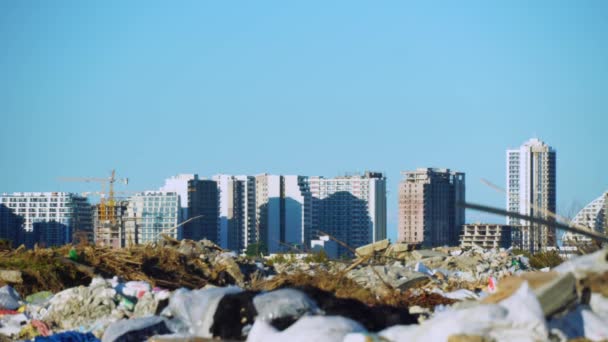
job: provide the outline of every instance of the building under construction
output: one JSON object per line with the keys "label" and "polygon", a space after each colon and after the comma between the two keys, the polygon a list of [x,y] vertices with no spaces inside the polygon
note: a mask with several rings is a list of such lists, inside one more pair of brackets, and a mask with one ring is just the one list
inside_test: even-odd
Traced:
{"label": "building under construction", "polygon": [[467,224],[463,225],[463,233],[461,236],[461,247],[467,247],[478,246],[485,249],[494,248],[507,248],[511,247],[512,243],[511,235],[512,227],[508,225],[494,224],[485,224],[478,223],[474,224]]}
{"label": "building under construction", "polygon": [[101,246],[108,246],[114,248],[118,248],[125,247],[127,236],[125,226],[128,203],[126,200],[117,200],[110,203],[103,202],[94,206],[93,210],[95,238],[95,244]]}

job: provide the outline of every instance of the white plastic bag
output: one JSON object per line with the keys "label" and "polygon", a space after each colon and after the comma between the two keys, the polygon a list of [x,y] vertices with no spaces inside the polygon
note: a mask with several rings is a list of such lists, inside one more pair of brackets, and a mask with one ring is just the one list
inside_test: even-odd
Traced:
{"label": "white plastic bag", "polygon": [[253,298],[253,303],[258,314],[257,318],[267,321],[283,317],[289,317],[298,318],[306,314],[323,314],[315,302],[302,292],[294,289],[286,288],[276,290],[258,295]]}
{"label": "white plastic bag", "polygon": [[144,318],[124,319],[110,324],[107,329],[106,329],[102,338],[102,342],[113,342],[119,340],[147,340],[150,336],[168,334],[173,333],[169,328],[165,318],[158,316],[150,316]]}
{"label": "white plastic bag", "polygon": [[268,323],[262,320],[256,320],[248,336],[247,341],[252,342],[307,342],[311,341],[322,342],[342,342],[347,334],[352,333],[363,333],[367,330],[357,322],[340,316],[304,316],[289,327],[283,331],[278,331]]}
{"label": "white plastic bag", "polygon": [[549,326],[553,329],[557,329],[561,331],[570,339],[584,337],[593,341],[604,341],[608,340],[608,326],[607,322],[595,313],[588,309],[586,306],[580,305],[573,311],[562,317],[552,319],[549,323]]}
{"label": "white plastic bag", "polygon": [[189,334],[200,337],[211,338],[212,336],[210,329],[213,323],[213,318],[219,302],[225,295],[230,294],[238,293],[242,291],[239,287],[233,286],[195,290],[179,289],[175,291],[170,299],[168,307],[166,311],[179,320],[186,326]]}

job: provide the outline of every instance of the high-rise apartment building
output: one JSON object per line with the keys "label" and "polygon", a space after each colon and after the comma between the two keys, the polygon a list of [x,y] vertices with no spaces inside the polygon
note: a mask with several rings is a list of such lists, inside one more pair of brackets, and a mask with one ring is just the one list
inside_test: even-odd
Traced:
{"label": "high-rise apartment building", "polygon": [[[179,174],[166,179],[165,180],[165,184],[158,191],[165,192],[174,192],[178,194],[180,198],[180,213],[178,218],[178,222],[182,222],[188,219],[188,187],[189,181],[194,179],[198,179],[198,175],[194,174]],[[178,228],[178,238],[182,238],[183,227]]]}
{"label": "high-rise apartment building", "polygon": [[212,177],[217,183],[219,195],[219,226],[220,246],[231,250],[240,251],[246,249],[249,244],[257,241],[255,234],[256,207],[255,204],[255,177],[242,175],[238,176],[220,174]]}
{"label": "high-rise apartment building", "polygon": [[[311,230],[307,230],[308,235],[303,238],[308,246],[312,240],[328,234],[353,248],[381,240],[386,239],[386,179],[382,173],[374,172],[366,172],[362,175],[353,175],[330,178],[318,177],[309,177],[308,181],[312,198],[311,219]],[[344,255],[349,252],[344,246],[338,246],[337,255]]]}
{"label": "high-rise apartment building", "polygon": [[127,210],[127,217],[130,219],[125,222],[126,230],[126,240],[138,244],[158,241],[161,233],[174,238],[178,237],[176,229],[172,229],[179,223],[179,219],[181,207],[180,202],[180,196],[175,192],[149,191],[133,195],[129,200],[129,204]]}
{"label": "high-rise apartment building", "polygon": [[22,217],[22,224],[18,233],[22,238],[27,247],[31,247],[36,243],[47,247],[62,245],[74,241],[74,236],[84,236],[87,242],[92,242],[93,228],[91,207],[86,198],[73,193],[61,192],[19,192],[10,194],[5,193],[0,196],[0,202],[14,214]]}
{"label": "high-rise apartment building", "polygon": [[212,180],[198,179],[197,175],[194,178],[188,181],[187,205],[189,218],[196,218],[182,226],[182,237],[185,239],[197,240],[206,239],[210,240],[215,243],[219,243],[218,223],[219,208],[218,187],[217,181]]}
{"label": "high-rise apartment building", "polygon": [[291,246],[301,248],[305,243],[304,239],[306,232],[310,227],[310,212],[311,198],[306,177],[292,175],[286,176],[262,174],[255,176],[256,234],[261,242],[265,244],[269,253],[273,253],[290,250]]}
{"label": "high-rise apartment building", "polygon": [[229,236],[238,236],[238,238],[229,238],[228,245],[238,245],[240,249],[244,250],[249,246],[247,245],[255,243],[260,240],[256,230],[256,218],[257,212],[256,197],[255,193],[256,189],[256,180],[255,176],[240,175],[235,177],[241,186],[242,190],[242,200],[240,205],[234,207],[239,209],[236,211],[241,214],[241,218],[235,220],[230,231],[234,231],[236,233],[230,233]]}
{"label": "high-rise apartment building", "polygon": [[465,222],[465,215],[464,208],[455,205],[459,202],[465,202],[465,174],[448,169],[428,168],[422,168],[415,171],[402,172],[402,179],[399,186],[398,241],[429,246],[458,245],[462,227]]}
{"label": "high-rise apartment building", "polygon": [[[506,202],[507,210],[530,216],[553,220],[551,213],[555,213],[556,207],[556,151],[544,142],[534,138],[526,142],[517,149],[510,149],[506,151],[507,175],[507,193]],[[555,227],[551,227],[532,223],[527,221],[514,218],[507,218],[507,224],[521,227],[521,229],[514,229],[513,238],[514,245],[534,252],[550,247],[556,246],[556,237]]]}
{"label": "high-rise apartment building", "polygon": [[13,247],[15,247],[22,242],[20,238],[20,231],[22,230],[23,218],[20,216],[14,213],[14,209],[9,208],[7,205],[9,203],[0,203],[0,239],[10,241]]}
{"label": "high-rise apartment building", "polygon": [[[160,232],[180,222],[174,220],[172,209],[161,208],[174,200],[162,197],[173,193],[181,201],[185,197],[176,192],[183,192],[182,185],[186,179],[188,186],[185,191],[187,202],[187,214],[178,216],[191,218],[202,216],[185,224],[178,237],[197,240],[207,238],[230,250],[243,251],[251,244],[260,243],[268,253],[303,250],[309,248],[311,239],[319,237],[313,228],[333,235],[351,246],[355,247],[386,238],[386,180],[381,173],[367,172],[365,174],[332,178],[261,174],[254,176],[221,174],[213,176],[211,180],[199,179],[197,175],[181,175],[167,179],[163,188],[176,190],[171,192],[149,192],[131,197],[125,216],[124,240],[143,243],[155,240]],[[185,206],[182,201],[179,212]],[[311,183],[315,193],[311,193]]]}

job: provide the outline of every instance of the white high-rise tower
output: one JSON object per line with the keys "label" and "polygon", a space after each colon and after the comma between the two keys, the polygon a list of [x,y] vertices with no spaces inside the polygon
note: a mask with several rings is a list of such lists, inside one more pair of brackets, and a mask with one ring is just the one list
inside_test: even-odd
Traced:
{"label": "white high-rise tower", "polygon": [[[507,150],[506,157],[507,194],[506,205],[508,211],[517,212],[521,214],[537,217],[549,220],[553,220],[551,213],[555,213],[556,207],[556,151],[544,142],[535,138],[527,141],[517,149]],[[527,221],[508,217],[506,222],[510,225],[518,225],[522,228],[514,230],[513,242],[515,246],[535,252],[556,245],[555,228],[531,223]]]}

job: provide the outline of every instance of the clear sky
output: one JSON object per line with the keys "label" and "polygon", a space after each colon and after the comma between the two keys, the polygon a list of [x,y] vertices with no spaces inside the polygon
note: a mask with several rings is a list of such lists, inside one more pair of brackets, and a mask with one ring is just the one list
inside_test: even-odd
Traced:
{"label": "clear sky", "polygon": [[[59,183],[59,176],[107,176],[110,169],[130,178],[130,190],[158,189],[165,178],[178,173],[196,173],[206,177],[219,172],[239,174],[272,173],[333,176],[353,171],[378,170],[388,174],[389,236],[395,238],[397,193],[400,171],[430,166],[451,168],[466,172],[468,201],[504,207],[504,196],[479,182],[482,177],[505,187],[505,150],[536,136],[557,149],[557,192],[559,212],[566,215],[570,207],[584,205],[608,188],[608,2],[604,1],[419,1],[372,2],[368,1],[215,1],[42,1],[0,0],[0,191],[96,191],[98,184]],[[467,221],[503,219],[468,211]]]}

